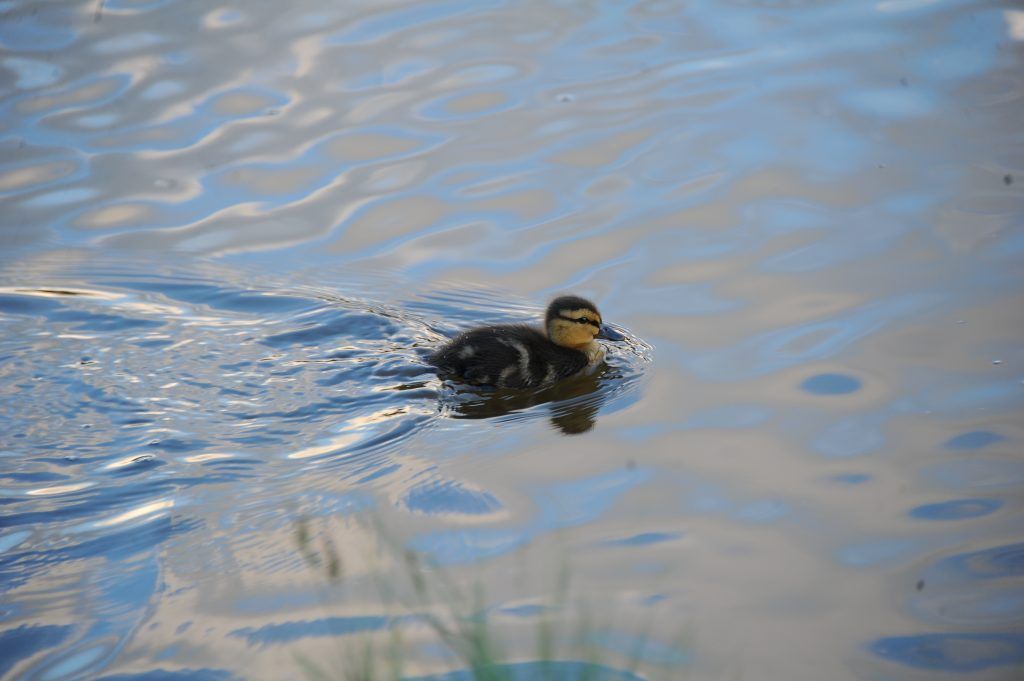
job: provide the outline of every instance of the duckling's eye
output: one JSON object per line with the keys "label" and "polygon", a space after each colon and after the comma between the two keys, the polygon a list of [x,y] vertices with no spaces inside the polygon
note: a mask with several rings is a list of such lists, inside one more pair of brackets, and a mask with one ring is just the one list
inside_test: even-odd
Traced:
{"label": "duckling's eye", "polygon": [[586,316],[576,317],[571,317],[560,313],[559,317],[568,321],[580,324],[587,324],[595,326],[599,326],[599,322]]}

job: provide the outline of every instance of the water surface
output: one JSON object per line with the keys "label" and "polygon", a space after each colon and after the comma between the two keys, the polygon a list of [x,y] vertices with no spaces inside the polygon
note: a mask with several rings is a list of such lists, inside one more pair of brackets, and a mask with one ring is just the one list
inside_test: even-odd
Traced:
{"label": "water surface", "polygon": [[[428,616],[487,622],[515,679],[539,674],[538,631],[553,630],[559,678],[585,677],[586,651],[595,651],[606,679],[1013,679],[1024,669],[1023,429],[1024,235],[1024,12],[1012,2],[906,0],[818,2],[231,3],[143,0],[45,3],[13,0],[0,8],[0,677],[22,679],[302,679],[305,659],[343,676],[368,639],[385,648],[397,631],[407,678],[467,679],[465,665],[439,642]],[[537,393],[483,392],[436,378],[424,358],[447,337],[478,322],[529,322],[557,292],[589,295],[628,336],[598,372]],[[480,595],[454,607],[445,583]],[[432,590],[415,598],[420,571]]]}

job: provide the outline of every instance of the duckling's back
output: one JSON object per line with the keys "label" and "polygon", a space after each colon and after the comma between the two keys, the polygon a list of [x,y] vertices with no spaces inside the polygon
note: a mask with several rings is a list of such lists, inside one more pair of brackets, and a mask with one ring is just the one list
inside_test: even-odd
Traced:
{"label": "duckling's back", "polygon": [[443,371],[453,373],[470,383],[516,388],[532,387],[552,382],[576,373],[588,364],[586,353],[555,345],[540,331],[531,327],[515,325],[501,325],[468,330],[431,355],[430,362]]}

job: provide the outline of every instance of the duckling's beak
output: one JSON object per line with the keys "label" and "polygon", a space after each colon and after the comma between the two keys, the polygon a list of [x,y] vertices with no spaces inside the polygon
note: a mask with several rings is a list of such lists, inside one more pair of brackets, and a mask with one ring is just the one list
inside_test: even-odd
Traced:
{"label": "duckling's beak", "polygon": [[602,323],[596,338],[614,341],[621,341],[625,339],[625,336],[607,324]]}

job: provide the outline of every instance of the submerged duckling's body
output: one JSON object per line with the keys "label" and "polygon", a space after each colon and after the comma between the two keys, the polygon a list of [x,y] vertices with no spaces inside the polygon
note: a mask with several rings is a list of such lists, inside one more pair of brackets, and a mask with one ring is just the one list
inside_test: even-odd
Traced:
{"label": "submerged duckling's body", "polygon": [[567,377],[603,360],[604,351],[594,338],[621,340],[621,336],[602,324],[600,314],[591,302],[575,296],[564,296],[554,300],[547,309],[544,331],[524,325],[499,325],[475,328],[462,333],[432,355],[429,361],[443,371],[457,375],[469,383],[514,388],[528,388],[550,383]]}

